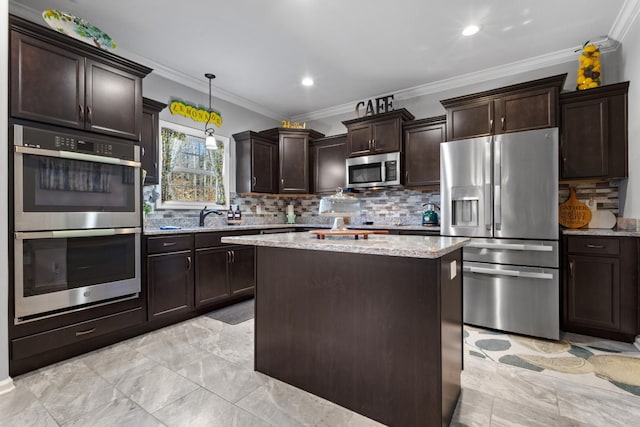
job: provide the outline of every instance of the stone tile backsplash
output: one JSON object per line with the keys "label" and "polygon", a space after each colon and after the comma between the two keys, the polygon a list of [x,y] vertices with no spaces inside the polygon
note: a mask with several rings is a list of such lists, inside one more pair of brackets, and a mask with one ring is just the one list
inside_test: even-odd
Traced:
{"label": "stone tile backsplash", "polygon": [[[436,190],[384,189],[382,190],[369,190],[351,194],[361,200],[361,214],[351,219],[351,224],[362,224],[366,222],[383,225],[392,224],[416,225],[421,223],[423,204],[428,202],[440,204],[440,195]],[[286,211],[289,204],[293,205],[297,224],[330,224],[334,218],[318,216],[318,208],[321,196],[313,195],[297,196],[242,194],[231,193],[231,204],[240,206],[244,224],[277,224],[286,222]],[[577,198],[584,202],[592,198],[596,200],[598,209],[608,209],[618,216],[618,181],[572,184],[576,188]],[[185,227],[194,227],[198,225],[199,210],[156,210],[147,216],[146,220],[149,227],[158,227],[164,225],[175,225]],[[206,226],[226,225],[226,216],[209,215],[206,219]],[[561,184],[559,188],[559,203],[563,202],[569,197],[569,185]],[[143,195],[145,201],[152,199],[153,186],[146,186]],[[622,217],[619,226],[629,227],[636,225],[636,221],[629,219],[626,223]]]}

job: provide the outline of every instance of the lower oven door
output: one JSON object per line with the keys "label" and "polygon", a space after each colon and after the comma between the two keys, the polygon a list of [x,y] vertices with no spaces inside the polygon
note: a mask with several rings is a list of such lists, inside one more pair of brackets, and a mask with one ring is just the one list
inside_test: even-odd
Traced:
{"label": "lower oven door", "polygon": [[38,232],[15,232],[15,317],[17,322],[73,309],[86,304],[127,296],[139,295],[141,284],[140,245],[140,228],[120,228],[116,229],[70,230]]}
{"label": "lower oven door", "polygon": [[463,261],[463,318],[465,323],[506,331],[552,339],[559,339],[559,274],[558,269],[471,262]]}

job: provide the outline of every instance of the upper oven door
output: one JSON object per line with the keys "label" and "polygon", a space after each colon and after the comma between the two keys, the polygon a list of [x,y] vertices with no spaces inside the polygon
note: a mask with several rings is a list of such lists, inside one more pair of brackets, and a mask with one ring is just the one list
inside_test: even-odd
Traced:
{"label": "upper oven door", "polygon": [[[61,149],[37,148],[33,142],[28,146],[23,145],[22,132],[14,132],[14,199],[15,231],[23,231],[131,227],[140,226],[140,163],[136,161],[80,152],[76,145],[65,147],[63,140]],[[104,151],[104,145],[93,144],[92,149]],[[107,146],[114,147],[115,142],[111,142]],[[120,149],[117,145],[111,151]],[[138,149],[130,145],[129,149]]]}

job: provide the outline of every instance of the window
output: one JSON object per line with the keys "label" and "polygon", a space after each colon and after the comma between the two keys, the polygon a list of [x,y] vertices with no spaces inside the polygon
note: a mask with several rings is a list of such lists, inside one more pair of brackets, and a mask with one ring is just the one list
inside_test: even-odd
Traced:
{"label": "window", "polygon": [[201,209],[205,204],[210,208],[225,208],[229,199],[229,179],[228,175],[229,153],[229,139],[223,136],[215,135],[219,148],[215,150],[209,150],[205,148],[205,136],[203,130],[181,126],[168,122],[160,121],[161,193],[159,208],[168,209]]}

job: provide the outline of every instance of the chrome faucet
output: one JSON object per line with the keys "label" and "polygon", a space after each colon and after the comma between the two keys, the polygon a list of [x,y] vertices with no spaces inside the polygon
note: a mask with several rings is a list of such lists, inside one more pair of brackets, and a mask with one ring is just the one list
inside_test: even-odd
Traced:
{"label": "chrome faucet", "polygon": [[222,215],[223,214],[221,211],[213,209],[208,211],[206,206],[200,211],[199,218],[199,226],[202,227],[204,226],[204,221],[206,217],[210,214]]}

